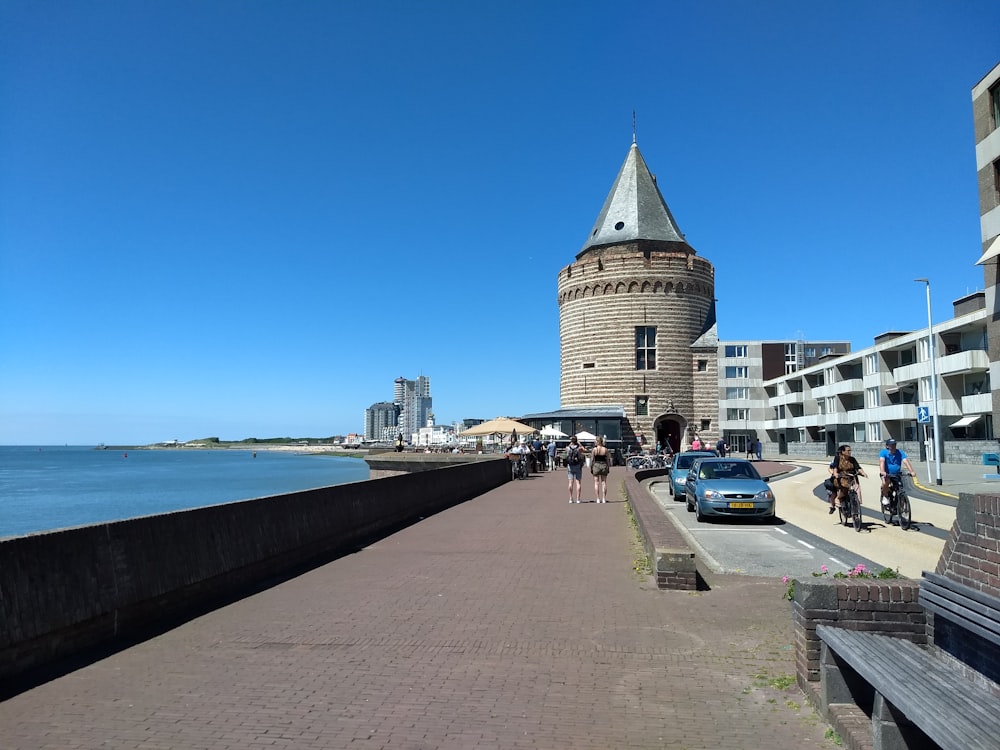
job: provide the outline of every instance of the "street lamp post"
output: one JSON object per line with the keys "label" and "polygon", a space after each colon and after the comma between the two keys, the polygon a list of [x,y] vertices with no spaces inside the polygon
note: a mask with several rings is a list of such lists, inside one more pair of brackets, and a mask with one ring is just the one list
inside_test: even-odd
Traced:
{"label": "street lamp post", "polygon": [[928,350],[931,367],[931,398],[933,406],[933,448],[936,473],[935,481],[937,485],[942,485],[940,458],[940,439],[938,399],[935,354],[932,323],[931,292],[929,278],[918,278],[913,281],[925,283],[926,290],[928,321]]}

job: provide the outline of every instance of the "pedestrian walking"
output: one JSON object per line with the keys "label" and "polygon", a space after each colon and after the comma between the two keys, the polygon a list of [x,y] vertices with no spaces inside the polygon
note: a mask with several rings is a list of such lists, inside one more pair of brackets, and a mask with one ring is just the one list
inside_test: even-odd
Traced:
{"label": "pedestrian walking", "polygon": [[596,501],[598,503],[606,503],[607,487],[607,480],[610,470],[610,463],[608,450],[604,443],[603,437],[597,437],[595,441],[595,446],[592,451],[591,468],[591,472],[594,477]]}
{"label": "pedestrian walking", "polygon": [[566,453],[566,458],[569,498],[569,502],[579,504],[581,496],[581,483],[585,452],[584,448],[579,443],[577,437],[572,435]]}

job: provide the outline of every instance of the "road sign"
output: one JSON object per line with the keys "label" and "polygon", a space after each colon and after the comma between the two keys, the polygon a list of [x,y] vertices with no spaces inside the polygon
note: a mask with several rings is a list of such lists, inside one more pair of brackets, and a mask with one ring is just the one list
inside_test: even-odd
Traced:
{"label": "road sign", "polygon": [[930,423],[931,419],[930,418],[929,407],[924,407],[920,406],[922,407],[917,407],[917,422],[923,424]]}

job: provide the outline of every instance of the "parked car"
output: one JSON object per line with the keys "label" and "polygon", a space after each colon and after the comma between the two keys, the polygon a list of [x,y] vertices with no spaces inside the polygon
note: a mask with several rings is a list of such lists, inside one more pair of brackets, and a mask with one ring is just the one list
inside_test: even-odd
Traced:
{"label": "parked car", "polygon": [[697,458],[717,456],[713,451],[686,451],[674,454],[672,462],[669,468],[670,474],[669,491],[676,501],[683,501],[685,494],[685,484],[688,472]]}
{"label": "parked car", "polygon": [[754,465],[748,459],[704,457],[696,460],[687,475],[684,487],[687,510],[696,512],[699,522],[708,517],[749,517],[775,519],[775,496],[766,479],[761,477]]}

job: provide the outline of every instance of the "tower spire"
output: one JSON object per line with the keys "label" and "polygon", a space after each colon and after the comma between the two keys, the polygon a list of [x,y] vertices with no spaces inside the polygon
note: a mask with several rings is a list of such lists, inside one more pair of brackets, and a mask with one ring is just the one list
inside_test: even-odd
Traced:
{"label": "tower spire", "polygon": [[636,139],[636,113],[634,109],[632,113],[633,137],[633,144],[636,144],[637,140]]}

